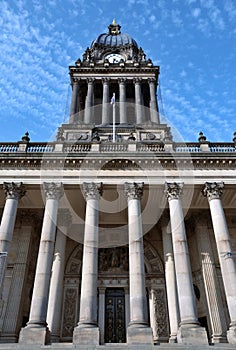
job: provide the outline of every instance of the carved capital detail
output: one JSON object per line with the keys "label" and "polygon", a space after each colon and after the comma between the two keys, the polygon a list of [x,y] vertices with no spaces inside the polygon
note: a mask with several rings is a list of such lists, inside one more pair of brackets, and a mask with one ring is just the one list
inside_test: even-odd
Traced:
{"label": "carved capital detail", "polygon": [[87,82],[89,85],[93,85],[93,84],[95,80],[95,78],[87,78]]}
{"label": "carved capital detail", "polygon": [[133,82],[136,84],[141,84],[142,80],[142,78],[138,77],[137,77],[133,79]]}
{"label": "carved capital detail", "polygon": [[165,191],[164,191],[166,196],[168,200],[169,201],[173,199],[180,199],[182,197],[183,183],[175,183],[177,182],[171,183],[167,183],[166,181],[165,186]]}
{"label": "carved capital detail", "polygon": [[156,83],[156,78],[152,77],[154,78],[148,78],[148,82],[149,84],[153,84]]}
{"label": "carved capital detail", "polygon": [[127,182],[123,185],[125,185],[125,192],[128,199],[141,199],[143,194],[143,189],[144,183],[129,183]]}
{"label": "carved capital detail", "polygon": [[102,79],[102,83],[105,84],[107,84],[108,85],[110,81],[110,78],[106,77],[103,77]]}
{"label": "carved capital detail", "polygon": [[93,183],[83,183],[82,186],[82,190],[84,195],[86,199],[86,200],[91,199],[95,199],[99,200],[101,195],[102,195],[103,189],[102,183],[97,184],[92,182]]}
{"label": "carved capital detail", "polygon": [[13,183],[15,182],[9,183],[5,182],[3,183],[3,187],[6,197],[6,199],[20,199],[25,195],[26,191],[24,186],[22,182],[20,183]]}
{"label": "carved capital detail", "polygon": [[78,84],[79,83],[81,79],[79,78],[73,78],[73,84]]}
{"label": "carved capital detail", "polygon": [[118,82],[119,84],[123,84],[124,85],[125,84],[127,79],[125,78],[118,78]]}
{"label": "carved capital detail", "polygon": [[224,182],[220,182],[218,183],[214,182],[212,183],[206,182],[202,191],[203,196],[207,197],[207,198],[209,201],[213,199],[220,199],[222,195],[224,186]]}
{"label": "carved capital detail", "polygon": [[62,183],[48,183],[44,182],[43,184],[43,188],[46,196],[46,199],[55,199],[59,200],[63,195],[64,191],[63,192],[63,187]]}

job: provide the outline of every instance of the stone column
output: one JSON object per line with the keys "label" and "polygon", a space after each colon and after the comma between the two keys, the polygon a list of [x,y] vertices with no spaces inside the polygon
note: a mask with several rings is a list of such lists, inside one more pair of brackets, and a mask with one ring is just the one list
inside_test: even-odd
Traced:
{"label": "stone column", "polygon": [[170,329],[170,334],[169,343],[177,343],[177,336],[180,318],[179,313],[179,309],[177,289],[175,270],[172,241],[171,234],[171,228],[168,219],[167,219],[162,222],[162,231],[163,247],[165,266],[165,273],[166,287],[168,306],[169,317]]}
{"label": "stone column", "polygon": [[109,83],[110,79],[108,78],[104,78],[102,79],[103,85],[103,94],[102,111],[102,124],[104,125],[109,124],[109,120],[110,102],[109,87]]}
{"label": "stone column", "polygon": [[207,198],[209,203],[212,221],[216,242],[222,275],[226,296],[231,323],[230,322],[230,327],[227,333],[228,342],[232,344],[236,344],[236,268],[235,263],[233,257],[232,250],[231,241],[221,200],[221,196],[223,192],[224,182],[219,183],[213,182],[215,183],[206,183],[204,188],[202,192]]}
{"label": "stone column", "polygon": [[209,235],[209,231],[207,223],[207,219],[204,214],[200,213],[195,218],[195,230],[197,238],[200,260],[202,267],[202,272],[204,284],[207,303],[212,332],[211,338],[213,343],[223,343],[227,342],[226,335],[227,328],[226,321],[224,313],[223,305],[220,293],[220,287],[218,281],[210,239]]}
{"label": "stone column", "polygon": [[48,302],[49,290],[54,248],[58,206],[59,199],[63,194],[62,185],[54,183],[43,183],[43,186],[46,198],[46,202],[41,235],[38,257],[37,261],[35,278],[29,320],[26,327],[21,330],[18,343],[36,345],[44,345],[50,342],[50,333],[48,329],[46,321]]}
{"label": "stone column", "polygon": [[151,122],[160,124],[159,115],[157,102],[156,91],[156,79],[154,78],[150,78],[148,79],[150,94],[150,116]]}
{"label": "stone column", "polygon": [[118,80],[119,84],[119,97],[120,115],[120,124],[127,124],[126,104],[126,80],[125,78],[121,78]]}
{"label": "stone column", "polygon": [[11,243],[14,229],[16,216],[17,212],[18,203],[19,199],[23,197],[26,192],[22,183],[8,183],[4,182],[3,187],[6,196],[6,200],[3,212],[2,217],[0,228],[0,291],[1,291],[5,273],[6,267],[6,262],[10,244]]}
{"label": "stone column", "polygon": [[145,283],[144,255],[143,244],[143,237],[141,213],[141,206],[140,202],[143,192],[143,183],[125,183],[125,190],[128,201],[128,219],[129,241],[129,260],[130,306],[130,322],[127,331],[127,339],[129,344],[149,344],[153,343],[153,338],[151,329],[147,323],[147,303]]}
{"label": "stone column", "polygon": [[79,84],[79,79],[74,77],[72,87],[73,88],[72,93],[72,97],[70,109],[70,117],[69,122],[70,124],[75,122],[75,120],[74,116],[78,111],[78,102]]}
{"label": "stone column", "polygon": [[92,78],[90,78],[86,81],[88,81],[88,88],[87,93],[85,106],[84,123],[87,124],[91,124],[92,122],[93,111],[92,106],[93,108],[94,88],[94,79]]}
{"label": "stone column", "polygon": [[52,272],[50,286],[47,316],[46,322],[47,320],[48,327],[51,333],[51,342],[59,342],[60,334],[61,319],[61,315],[63,292],[64,271],[65,263],[65,254],[67,235],[66,237],[67,231],[72,221],[71,215],[68,209],[59,209],[58,213],[58,217],[57,224],[58,225],[55,246],[54,255],[54,259],[52,267]]}
{"label": "stone column", "polygon": [[141,85],[142,79],[140,78],[136,78],[134,79],[135,87],[135,100],[136,118],[136,122],[137,124],[141,124],[144,122],[143,117],[142,104],[142,100]]}
{"label": "stone column", "polygon": [[178,332],[177,339],[179,343],[190,344],[207,344],[208,342],[206,331],[199,324],[197,314],[194,291],[193,289],[192,274],[191,269],[185,229],[181,200],[182,190],[183,184],[171,183],[165,183],[165,191],[169,204],[170,215],[172,235],[173,246],[178,294],[179,299],[180,317],[180,326]]}
{"label": "stone column", "polygon": [[86,207],[85,227],[84,236],[83,262],[82,267],[81,295],[80,302],[80,313],[79,322],[73,333],[73,341],[74,345],[79,344],[99,345],[99,329],[97,323],[97,289],[98,267],[98,224],[99,204],[99,200],[102,193],[102,184],[88,183],[83,183],[83,192],[87,202]]}
{"label": "stone column", "polygon": [[100,340],[101,344],[104,344],[104,340],[105,326],[105,311],[104,313],[105,307],[105,288],[100,287],[99,290],[99,308],[98,321],[100,333]]}

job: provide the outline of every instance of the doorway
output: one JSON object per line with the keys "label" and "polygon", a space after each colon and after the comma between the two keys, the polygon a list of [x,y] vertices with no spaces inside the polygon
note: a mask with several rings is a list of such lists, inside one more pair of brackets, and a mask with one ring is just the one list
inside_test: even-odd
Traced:
{"label": "doorway", "polygon": [[126,343],[126,336],[125,313],[125,293],[123,288],[107,288],[105,295],[105,343]]}

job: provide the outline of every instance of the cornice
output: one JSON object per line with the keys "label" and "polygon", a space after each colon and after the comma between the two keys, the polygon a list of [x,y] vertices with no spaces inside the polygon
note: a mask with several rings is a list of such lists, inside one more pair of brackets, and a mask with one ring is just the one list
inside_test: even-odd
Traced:
{"label": "cornice", "polygon": [[0,157],[0,171],[10,169],[15,169],[22,170],[29,169],[33,170],[46,169],[77,169],[82,167],[84,169],[101,169],[105,170],[120,169],[147,169],[156,170],[160,169],[181,170],[236,170],[236,153],[232,156],[227,155],[211,155],[211,157],[203,155],[193,156],[189,154],[184,156],[174,153],[170,154],[158,152],[134,152],[136,153],[128,152],[87,152],[79,152],[77,153],[55,153],[47,154],[43,153],[33,154],[6,154]]}

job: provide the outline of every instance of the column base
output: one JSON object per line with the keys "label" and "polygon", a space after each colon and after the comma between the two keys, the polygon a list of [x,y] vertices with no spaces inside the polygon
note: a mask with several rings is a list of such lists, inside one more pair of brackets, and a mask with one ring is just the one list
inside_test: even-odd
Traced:
{"label": "column base", "polygon": [[229,343],[232,344],[236,344],[236,324],[231,324],[229,330],[227,332],[227,338]]}
{"label": "column base", "polygon": [[73,343],[75,346],[78,345],[99,345],[99,341],[100,335],[99,328],[95,326],[85,325],[79,325],[74,329],[73,336]]}
{"label": "column base", "polygon": [[179,329],[177,335],[177,342],[181,344],[192,345],[208,345],[208,341],[206,329],[198,325],[190,324],[184,324],[179,327]]}
{"label": "column base", "polygon": [[171,335],[169,339],[169,343],[174,344],[172,343],[177,343],[177,335]]}
{"label": "column base", "polygon": [[143,344],[149,344],[147,345],[153,344],[153,335],[151,327],[146,326],[137,324],[131,324],[133,325],[129,325],[127,329],[127,343],[130,344],[138,345]]}
{"label": "column base", "polygon": [[226,335],[222,335],[216,336],[218,335],[213,335],[211,339],[211,341],[213,344],[228,343],[228,341]]}
{"label": "column base", "polygon": [[50,344],[50,333],[49,329],[46,326],[30,325],[23,328],[21,329],[19,337],[19,343],[22,344],[42,345],[45,345]]}

